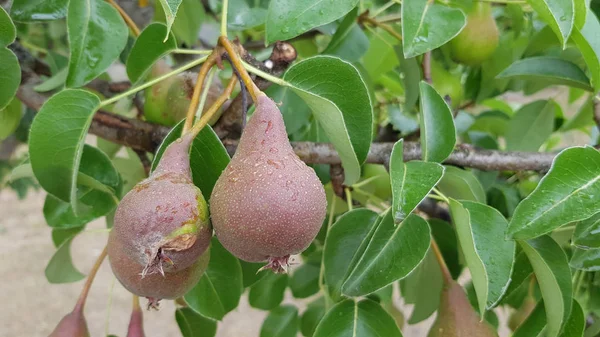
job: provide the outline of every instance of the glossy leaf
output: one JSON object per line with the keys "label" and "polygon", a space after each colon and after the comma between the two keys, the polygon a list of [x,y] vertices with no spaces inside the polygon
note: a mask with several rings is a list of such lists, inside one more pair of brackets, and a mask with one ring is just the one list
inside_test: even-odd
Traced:
{"label": "glossy leaf", "polygon": [[303,336],[308,337],[312,337],[316,328],[318,324],[324,316],[326,312],[325,301],[323,297],[319,297],[318,299],[308,304],[307,308],[302,315],[300,325],[300,330]]}
{"label": "glossy leaf", "polygon": [[65,67],[51,77],[39,84],[34,87],[34,90],[40,92],[46,92],[54,90],[64,86],[68,73],[68,69],[69,68]]}
{"label": "glossy leaf", "polygon": [[260,7],[251,7],[247,1],[243,0],[234,0],[229,2],[228,20],[227,23],[229,29],[239,31],[256,27],[264,24],[267,16],[267,9]]}
{"label": "glossy leaf", "polygon": [[214,337],[216,334],[217,326],[216,322],[200,315],[189,308],[178,308],[175,312],[175,318],[183,337]]}
{"label": "glossy leaf", "polygon": [[528,4],[532,6],[535,11],[553,30],[560,40],[563,47],[565,47],[573,29],[575,17],[574,5],[572,0],[527,0]]}
{"label": "glossy leaf", "polygon": [[76,228],[57,229],[53,229],[52,232],[52,241],[55,247],[57,248],[61,246],[65,241],[72,238],[80,233],[84,228],[85,227],[74,227]]}
{"label": "glossy leaf", "polygon": [[47,191],[63,201],[70,202],[76,215],[78,210],[76,197],[77,189],[76,182],[85,138],[94,114],[100,103],[98,97],[90,92],[74,89],[66,89],[51,97],[42,107],[36,116],[31,126],[29,137],[29,153],[33,171],[40,185]]}
{"label": "glossy leaf", "polygon": [[[288,87],[273,84],[264,92],[276,102],[281,102],[279,108],[283,117],[287,133],[291,136],[295,134],[304,127],[309,124],[309,117],[311,114],[311,110],[305,102]],[[318,139],[314,139],[314,141],[318,141]]]}
{"label": "glossy leaf", "polygon": [[[372,106],[365,83],[357,69],[349,63],[333,56],[316,56],[296,63],[288,69],[283,78],[289,87],[309,105],[320,124],[340,155],[345,172],[345,185],[351,185],[360,179],[360,166],[365,160],[369,150],[372,136],[372,132],[365,132],[365,126],[371,126],[373,122]],[[316,72],[320,76],[313,76]],[[345,92],[340,96],[338,92]]]}
{"label": "glossy leaf", "polygon": [[78,1],[70,1],[67,18],[67,28],[70,48],[69,71],[66,81],[66,87],[81,87],[101,74],[117,59],[127,43],[128,29],[117,10],[107,2],[103,0],[82,0]]}
{"label": "glossy leaf", "polygon": [[334,55],[350,62],[358,61],[366,52],[369,46],[369,40],[365,33],[358,25],[356,21],[357,13],[357,8],[346,15],[344,19],[338,27],[329,44],[321,54]]}
{"label": "glossy leaf", "polygon": [[377,337],[381,336],[392,337],[403,337],[394,320],[379,304],[371,300],[366,299],[359,302],[352,300],[346,300],[337,304],[329,310],[318,325],[313,336],[316,337],[353,337],[357,336],[364,337]]}
{"label": "glossy leaf", "polygon": [[306,298],[317,293],[319,290],[319,283],[320,265],[315,263],[306,262],[294,270],[289,282],[289,286],[295,298]]}
{"label": "glossy leaf", "polygon": [[14,97],[12,100],[4,109],[0,110],[0,142],[6,138],[14,132],[18,126],[21,119],[22,113],[22,105],[20,100]]}
{"label": "glossy leaf", "polygon": [[594,248],[600,248],[600,212],[587,219],[583,220],[576,223],[575,230],[573,236],[572,243],[577,246],[583,249]]}
{"label": "glossy leaf", "polygon": [[457,35],[463,28],[466,24],[466,18],[464,14],[460,9],[447,7],[440,4],[428,1],[416,0],[403,0],[401,11],[403,37],[404,57],[410,58],[434,49],[443,45]]}
{"label": "glossy leaf", "polygon": [[596,15],[588,8],[584,26],[580,29],[576,27],[573,31],[572,39],[583,56],[592,78],[591,82],[596,91],[600,90],[600,40],[597,38],[600,34],[600,23]]}
{"label": "glossy leaf", "polygon": [[568,264],[566,255],[560,246],[552,239],[548,236],[542,236],[537,238],[526,241],[519,242],[530,261],[537,279],[544,300],[547,322],[546,332],[548,337],[558,336],[560,332],[567,320],[571,312],[572,298],[572,293],[571,272]]}
{"label": "glossy leaf", "polygon": [[361,244],[365,246],[361,250],[364,250],[379,221],[379,215],[370,209],[360,208],[348,212],[339,217],[336,222],[332,225],[326,238],[324,249],[324,275],[330,296],[335,300],[341,299],[341,286],[349,272],[352,261],[360,257]]}
{"label": "glossy leaf", "polygon": [[167,34],[167,27],[160,23],[152,23],[145,28],[137,38],[128,56],[126,67],[128,77],[132,83],[137,82],[144,77],[154,64],[158,60],[164,56],[169,52],[177,48],[177,43],[173,34],[168,34],[168,40],[162,41],[163,36]]}
{"label": "glossy leaf", "polygon": [[600,152],[591,147],[573,147],[562,151],[557,155],[550,170],[530,195],[519,204],[512,218],[506,236],[517,239],[526,239],[536,237],[549,232],[567,223],[585,219],[600,211],[600,206],[597,201],[597,197],[600,192]]}
{"label": "glossy leaf", "polygon": [[513,337],[538,337],[542,336],[543,331],[546,324],[546,315],[545,308],[543,300],[537,303],[535,308],[523,322],[519,326],[515,332],[514,331]]}
{"label": "glossy leaf", "polygon": [[420,95],[421,99],[420,120],[421,135],[422,157],[423,161],[443,162],[453,151],[456,141],[456,133],[451,110],[445,101],[433,87],[422,80],[420,84]]}
{"label": "glossy leaf", "polygon": [[[220,140],[210,126],[206,126],[200,132],[193,142],[190,152],[190,165],[194,184],[200,188],[206,200],[209,200],[215,183],[229,162],[230,158],[225,148]],[[163,140],[156,152],[152,165],[152,170],[154,170],[168,145],[180,137],[184,121],[182,121],[175,126]]]}
{"label": "glossy leaf", "polygon": [[212,319],[220,320],[229,312],[237,307],[242,293],[243,287],[242,272],[238,259],[232,255],[220,244],[216,238],[212,238],[210,252],[210,261],[207,269],[196,286],[183,296],[189,307],[203,316]]}
{"label": "glossy leaf", "polygon": [[571,314],[564,327],[563,331],[560,335],[560,337],[583,337],[584,331],[586,327],[586,318],[584,314],[583,310],[581,306],[577,301],[578,300],[573,299],[572,306]]}
{"label": "glossy leaf", "polygon": [[461,169],[454,166],[445,166],[444,174],[438,185],[438,187],[442,193],[449,197],[459,200],[469,200],[484,203],[486,202],[486,194],[480,182],[471,171]]}
{"label": "glossy leaf", "polygon": [[443,276],[438,262],[435,257],[434,253],[430,249],[426,256],[416,269],[401,281],[401,293],[407,304],[414,304],[414,308],[408,321],[409,324],[416,324],[428,318],[438,309],[440,301],[440,297],[443,287]]}
{"label": "glossy leaf", "polygon": [[510,277],[511,281],[508,286],[506,290],[504,295],[503,302],[509,298],[513,293],[518,291],[518,290],[525,282],[529,280],[533,272],[533,268],[526,255],[522,250],[516,256],[511,276]]}
{"label": "glossy leaf", "polygon": [[409,58],[405,58],[404,56],[402,44],[399,44],[395,49],[398,58],[400,63],[399,68],[402,78],[404,90],[405,100],[403,107],[404,112],[411,111],[415,106],[419,98],[420,92],[419,84],[422,78],[421,71],[417,58],[413,57]]}
{"label": "glossy leaf", "polygon": [[267,273],[266,275],[250,287],[248,298],[249,302],[252,307],[264,310],[270,310],[277,307],[283,300],[285,290],[288,284],[288,274],[283,274]]}
{"label": "glossy leaf", "polygon": [[587,271],[591,272],[600,270],[600,249],[597,248],[585,250],[583,249],[577,248],[573,250],[573,254],[569,263],[571,267],[580,270]]}
{"label": "glossy leaf", "polygon": [[243,278],[243,282],[244,288],[250,287],[267,275],[269,271],[265,270],[259,272],[259,269],[263,267],[265,263],[252,263],[241,260],[239,260],[242,270]]}
{"label": "glossy leaf", "polygon": [[265,37],[267,45],[279,40],[288,40],[314,28],[329,23],[342,17],[352,10],[357,4],[358,0],[337,0],[334,5],[330,2],[323,0],[278,0],[276,1],[271,1],[267,12]]}
{"label": "glossy leaf", "polygon": [[585,103],[581,106],[575,115],[566,122],[560,127],[560,131],[566,131],[578,129],[583,129],[590,126],[594,124],[593,113],[593,103],[592,99],[588,98]]}
{"label": "glossy leaf", "polygon": [[393,197],[392,215],[396,224],[401,223],[433,189],[443,176],[444,171],[444,167],[437,163],[414,161],[404,163],[403,158],[403,141],[401,140],[394,145],[390,158],[389,168]]}
{"label": "glossy leaf", "polygon": [[557,108],[557,103],[552,100],[543,101],[539,100],[528,104],[519,109],[509,122],[505,136],[506,140],[506,151],[528,151],[537,152],[543,143],[549,138],[553,131],[555,112]]}
{"label": "glossy leaf", "polygon": [[14,0],[12,5],[10,14],[13,20],[20,22],[28,23],[32,22],[54,20],[66,17],[69,0]]}
{"label": "glossy leaf", "polygon": [[46,267],[45,272],[46,277],[49,282],[54,284],[59,283],[69,283],[76,282],[84,278],[86,276],[78,271],[73,264],[70,251],[70,248],[73,238],[73,237],[63,242],[54,254]]}
{"label": "glossy leaf", "polygon": [[21,71],[18,59],[13,52],[5,47],[0,47],[0,109],[4,109],[13,99],[21,82]]}
{"label": "glossy leaf", "polygon": [[515,241],[499,241],[508,225],[507,220],[495,209],[484,204],[468,201],[458,201],[450,199],[449,205],[463,254],[472,277],[474,287],[477,294],[478,304],[481,317],[485,314],[485,311],[494,307],[504,294],[509,284],[515,257]]}
{"label": "glossy leaf", "polygon": [[533,57],[514,62],[497,76],[499,78],[512,78],[523,79],[542,80],[547,84],[565,85],[590,91],[594,90],[590,84],[590,80],[582,70],[576,65],[566,60],[554,57]]}
{"label": "glossy leaf", "polygon": [[430,245],[430,227],[422,218],[413,214],[409,216],[399,225],[395,225],[391,211],[388,211],[382,218],[381,222],[377,227],[365,250],[351,270],[342,287],[342,293],[349,296],[362,296],[373,292],[384,287],[393,282],[405,277],[417,267],[425,257]]}
{"label": "glossy leaf", "polygon": [[[5,46],[9,45],[15,40],[16,36],[16,29],[11,19],[6,11],[5,11],[3,7],[0,10],[0,45]],[[13,6],[14,8],[14,3]]]}
{"label": "glossy leaf", "polygon": [[166,25],[167,29],[165,33],[163,42],[168,40],[170,31],[177,14],[178,9],[182,2],[182,0],[159,0],[164,12],[166,19]]}
{"label": "glossy leaf", "polygon": [[260,337],[296,337],[299,327],[298,311],[296,307],[291,305],[283,305],[271,311],[263,323],[260,332]]}

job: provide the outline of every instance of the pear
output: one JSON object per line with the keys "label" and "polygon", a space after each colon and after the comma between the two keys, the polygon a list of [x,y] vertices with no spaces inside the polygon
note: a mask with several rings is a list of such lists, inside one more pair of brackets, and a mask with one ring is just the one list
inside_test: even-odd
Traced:
{"label": "pear", "polygon": [[498,335],[491,326],[485,321],[481,321],[479,317],[474,310],[461,286],[455,280],[450,280],[446,282],[442,292],[440,304],[438,311],[437,317],[429,332],[428,337],[494,337]]}
{"label": "pear", "polygon": [[257,99],[255,111],[246,126],[241,138],[236,152],[229,164],[219,178],[212,192],[210,202],[211,217],[216,235],[225,248],[238,258],[248,262],[269,262],[265,267],[277,272],[286,272],[289,256],[304,251],[316,236],[325,218],[327,205],[324,188],[312,168],[308,167],[294,152],[289,142],[282,116],[276,104],[264,94],[260,93]]}
{"label": "pear", "polygon": [[139,302],[139,298],[134,295],[133,307],[128,327],[127,337],[146,337],[143,329],[143,314],[140,307]]}
{"label": "pear", "polygon": [[499,34],[496,22],[491,12],[492,7],[490,2],[475,1],[472,10],[468,13],[466,26],[463,29],[450,43],[453,58],[457,61],[472,66],[477,65],[490,58],[497,48],[499,41]]}
{"label": "pear", "polygon": [[83,305],[78,302],[73,311],[63,317],[49,337],[89,337],[90,335],[88,330],[87,323],[83,314]]}
{"label": "pear", "polygon": [[439,63],[433,60],[431,62],[431,67],[432,85],[441,96],[445,98],[447,95],[450,99],[450,104],[453,109],[458,108],[463,100],[464,96],[463,86],[459,76],[455,76],[447,70]]}

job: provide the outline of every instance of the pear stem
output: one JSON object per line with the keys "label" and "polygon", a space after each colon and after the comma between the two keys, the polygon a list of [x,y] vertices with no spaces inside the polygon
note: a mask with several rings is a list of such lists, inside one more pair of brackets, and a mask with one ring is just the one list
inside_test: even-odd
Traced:
{"label": "pear stem", "polygon": [[256,86],[250,77],[232,43],[228,40],[226,36],[223,35],[219,37],[219,43],[227,52],[232,65],[236,69],[242,80],[242,81],[248,90],[251,96],[253,101],[256,103],[260,90]]}
{"label": "pear stem", "polygon": [[202,55],[208,55],[212,53],[212,50],[206,50],[186,49],[179,49],[179,48],[172,51],[170,52],[172,53],[179,54],[183,54]]}
{"label": "pear stem", "polygon": [[[321,266],[319,274],[319,287],[322,292],[325,299],[325,305],[327,312],[332,305],[331,301],[332,302],[326,287],[324,277],[325,270],[324,259],[324,255],[325,245],[324,243],[321,262]],[[332,195],[332,199],[329,211],[329,216],[327,224],[325,239],[327,239],[330,230],[333,223],[333,220],[335,216],[335,210],[337,197],[334,192]]]}
{"label": "pear stem", "polygon": [[192,98],[189,105],[184,126],[182,132],[183,135],[192,127],[199,102],[200,96],[204,82],[209,70],[215,65],[217,57],[219,56],[218,52],[215,49],[211,54],[207,56],[206,60],[200,69],[197,78],[193,93]]}
{"label": "pear stem", "polygon": [[140,35],[140,30],[135,23],[127,13],[113,0],[107,0],[107,2],[115,8],[119,13],[124,20],[127,25],[130,29],[135,38],[136,37]]}
{"label": "pear stem", "polygon": [[95,263],[90,271],[78,300],[75,306],[74,311],[83,311],[87,297],[93,281],[103,261],[107,255],[107,246],[105,246],[103,250],[100,254]]}
{"label": "pear stem", "polygon": [[345,194],[348,208],[349,211],[353,211],[352,196],[350,189],[346,187],[344,190],[345,190]]}
{"label": "pear stem", "polygon": [[357,21],[369,24],[373,26],[378,27],[382,29],[391,35],[399,41],[402,41],[402,36],[394,29],[389,25],[385,23],[382,23],[375,19],[368,16],[368,12],[366,12],[360,15]]}
{"label": "pear stem", "polygon": [[210,91],[213,80],[213,78],[216,72],[216,68],[211,68],[207,77],[206,82],[209,84],[204,87],[199,103],[194,119],[195,120],[200,117],[205,106],[207,97],[209,92]]}
{"label": "pear stem", "polygon": [[228,9],[228,0],[223,0],[222,7],[221,20],[221,24],[220,31],[222,36],[227,36],[227,29]]}
{"label": "pear stem", "polygon": [[287,86],[290,84],[284,80],[280,78],[267,73],[243,61],[242,62],[242,63],[246,70],[250,73],[252,73],[273,83],[277,84],[281,86]]}
{"label": "pear stem", "polygon": [[444,259],[439,247],[435,241],[436,240],[432,238],[431,240],[431,244],[432,250],[440,266],[440,268],[442,272],[444,284],[446,285],[450,284],[453,280],[453,279]]}
{"label": "pear stem", "polygon": [[210,107],[208,111],[202,115],[198,122],[189,130],[189,131],[194,139],[200,132],[208,123],[212,117],[216,114],[218,110],[229,98],[237,82],[237,79],[234,75],[230,80],[227,86],[223,92],[216,100],[214,104]]}

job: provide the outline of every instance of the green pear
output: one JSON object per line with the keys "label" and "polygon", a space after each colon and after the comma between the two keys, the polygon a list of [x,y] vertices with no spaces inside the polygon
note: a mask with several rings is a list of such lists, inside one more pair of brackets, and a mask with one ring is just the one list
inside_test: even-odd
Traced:
{"label": "green pear", "polygon": [[452,74],[439,63],[432,59],[431,64],[432,85],[441,96],[445,98],[447,95],[450,99],[451,107],[454,109],[458,108],[463,100],[464,96],[463,86],[460,77]]}
{"label": "green pear", "polygon": [[476,1],[473,6],[472,10],[468,13],[466,26],[450,43],[453,58],[457,61],[469,65],[477,65],[490,58],[498,46],[499,40],[499,32],[494,18],[491,12],[491,3]]}

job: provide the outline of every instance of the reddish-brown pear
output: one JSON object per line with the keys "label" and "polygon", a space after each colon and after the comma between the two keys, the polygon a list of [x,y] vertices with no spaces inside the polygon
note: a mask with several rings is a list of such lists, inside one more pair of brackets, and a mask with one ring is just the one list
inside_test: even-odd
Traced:
{"label": "reddish-brown pear", "polygon": [[146,337],[143,329],[143,314],[139,304],[139,298],[136,296],[134,296],[133,307],[129,323],[126,337]]}
{"label": "reddish-brown pear", "polygon": [[73,311],[63,317],[49,337],[88,337],[90,336],[85,318],[83,312],[83,304],[78,303],[75,307]]}
{"label": "reddish-brown pear", "polygon": [[211,217],[215,232],[223,246],[240,259],[251,262],[268,261],[268,267],[277,272],[286,271],[289,256],[304,251],[316,236],[325,218],[327,204],[324,189],[314,170],[301,161],[290,145],[281,113],[274,102],[263,94],[259,94],[255,111],[246,126],[235,154],[227,167],[219,178],[213,190],[210,201]]}

